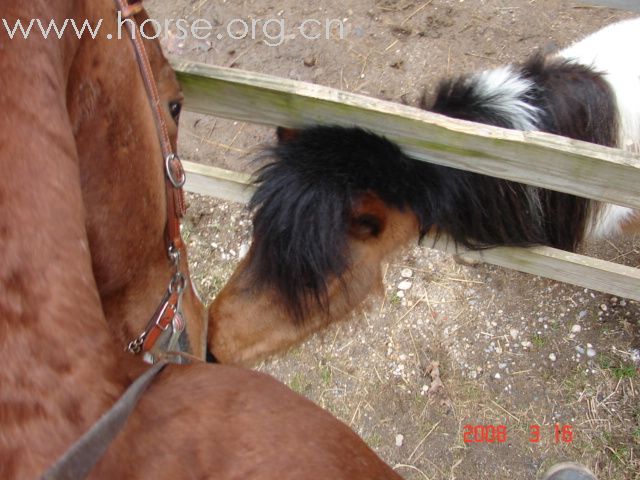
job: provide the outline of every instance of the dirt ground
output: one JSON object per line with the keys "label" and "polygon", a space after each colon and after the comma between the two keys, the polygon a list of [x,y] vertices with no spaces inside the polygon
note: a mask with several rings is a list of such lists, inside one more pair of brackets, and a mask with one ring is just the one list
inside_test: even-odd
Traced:
{"label": "dirt ground", "polygon": [[[640,307],[639,303],[487,265],[468,267],[456,264],[450,256],[415,245],[387,266],[384,297],[372,298],[370,305],[350,322],[336,326],[283,356],[257,365],[336,415],[361,435],[399,473],[409,479],[537,479],[550,464],[567,459],[582,462],[595,470],[601,480],[640,479]],[[312,82],[415,106],[423,92],[431,93],[440,77],[521,60],[538,49],[562,46],[628,14],[556,0],[322,0],[318,2],[285,0],[180,0],[173,2],[150,1],[150,11],[156,19],[208,19],[218,26],[222,39],[207,40],[164,38],[167,52],[194,60]],[[225,283],[250,240],[250,217],[244,206],[191,195],[186,228],[195,282],[209,302]],[[184,159],[249,172],[247,159],[254,146],[273,140],[272,129],[185,113],[181,121],[181,151]],[[634,266],[640,265],[640,237],[623,242],[605,242],[587,247],[588,254]],[[303,20],[340,19],[344,26],[343,39],[335,29],[328,38],[307,41],[296,30]],[[492,438],[499,425],[506,426],[506,442],[464,442],[468,424]],[[254,38],[232,39],[225,28],[242,25],[235,19],[260,21]],[[272,46],[278,29],[263,34],[260,27],[268,19],[280,19],[285,27],[280,46]],[[540,442],[529,441],[538,426]],[[440,372],[429,371],[436,361]]]}

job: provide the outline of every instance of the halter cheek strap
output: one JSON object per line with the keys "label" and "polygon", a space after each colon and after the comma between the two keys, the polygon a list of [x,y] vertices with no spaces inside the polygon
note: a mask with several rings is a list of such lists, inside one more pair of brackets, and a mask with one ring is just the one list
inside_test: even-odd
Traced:
{"label": "halter cheek strap", "polygon": [[[130,35],[150,105],[152,109],[164,160],[165,180],[167,195],[167,238],[168,248],[173,247],[177,249],[182,248],[183,244],[180,232],[180,222],[185,210],[182,187],[186,179],[184,170],[179,157],[174,150],[169,137],[168,130],[161,107],[161,102],[157,87],[149,60],[139,28],[135,22],[124,22]],[[142,0],[115,0],[123,19],[129,19],[143,10]]]}
{"label": "halter cheek strap", "polygon": [[[158,307],[142,333],[128,344],[126,349],[134,354],[145,353],[145,360],[153,363],[157,354],[151,352],[160,349],[155,345],[161,338],[165,338],[164,350],[174,350],[177,346],[177,340],[184,330],[185,323],[181,308],[183,296],[188,285],[186,273],[182,272],[181,257],[184,250],[184,245],[180,231],[181,219],[185,212],[184,194],[182,188],[186,179],[182,164],[172,145],[163,113],[159,94],[150,63],[138,25],[135,21],[126,21],[125,24],[129,33],[154,119],[162,152],[166,195],[166,212],[167,220],[165,232],[167,254],[172,264],[174,273],[170,280],[164,296]],[[142,0],[115,0],[116,6],[123,19],[134,20],[131,18],[142,11]]]}

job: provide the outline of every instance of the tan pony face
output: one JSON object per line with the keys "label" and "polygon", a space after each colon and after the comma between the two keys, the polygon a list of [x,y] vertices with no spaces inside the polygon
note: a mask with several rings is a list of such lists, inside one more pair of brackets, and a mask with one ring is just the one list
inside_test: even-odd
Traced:
{"label": "tan pony face", "polygon": [[254,245],[210,307],[209,322],[208,348],[221,363],[251,364],[262,358],[294,346],[308,336],[333,322],[342,320],[361,305],[371,292],[378,290],[382,284],[382,262],[401,246],[416,238],[418,228],[416,218],[408,212],[390,208],[374,195],[366,194],[361,196],[353,207],[348,237],[349,267],[340,278],[333,278],[328,281],[328,309],[310,302],[311,307],[302,319],[294,318],[277,292],[269,288],[256,288],[251,286],[251,268],[255,258],[255,244],[259,239],[253,238]]}

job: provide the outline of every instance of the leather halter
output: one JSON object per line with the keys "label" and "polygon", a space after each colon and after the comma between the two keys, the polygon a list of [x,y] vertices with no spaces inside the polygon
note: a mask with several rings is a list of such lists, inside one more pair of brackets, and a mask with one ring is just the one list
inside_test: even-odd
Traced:
{"label": "leather halter", "polygon": [[[184,194],[182,188],[186,178],[181,162],[170,140],[167,127],[161,108],[161,101],[150,63],[139,28],[133,17],[143,10],[142,0],[115,0],[116,6],[122,17],[129,33],[154,119],[163,156],[163,167],[165,180],[167,220],[165,232],[167,254],[172,266],[174,273],[170,280],[165,294],[143,332],[126,346],[126,350],[134,354],[145,353],[145,360],[154,364],[159,350],[174,350],[177,346],[177,340],[184,330],[185,322],[182,312],[182,298],[189,285],[186,273],[183,272],[181,259],[184,251],[184,245],[180,231],[181,220],[185,211]],[[161,337],[166,338],[165,332],[171,333],[165,345],[158,347],[156,344]]]}

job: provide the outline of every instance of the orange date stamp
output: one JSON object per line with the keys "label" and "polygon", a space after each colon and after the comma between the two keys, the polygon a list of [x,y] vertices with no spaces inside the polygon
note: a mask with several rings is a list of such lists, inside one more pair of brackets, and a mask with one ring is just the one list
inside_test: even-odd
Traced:
{"label": "orange date stamp", "polygon": [[[468,424],[463,427],[463,439],[464,443],[502,443],[507,442],[509,438],[509,434],[507,426],[503,425],[476,425]],[[567,444],[573,442],[574,434],[572,425],[567,424],[563,424],[555,423],[552,433],[546,431],[539,425],[529,425],[529,437],[528,439],[530,443],[539,443],[547,435],[552,436],[554,443],[559,444],[563,443]]]}

